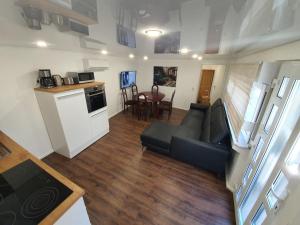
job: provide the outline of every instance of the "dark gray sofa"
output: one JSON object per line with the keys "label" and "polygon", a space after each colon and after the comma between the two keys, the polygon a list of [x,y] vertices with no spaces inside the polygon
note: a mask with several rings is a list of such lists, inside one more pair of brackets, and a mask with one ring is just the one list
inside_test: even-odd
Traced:
{"label": "dark gray sofa", "polygon": [[169,124],[160,122],[153,122],[141,135],[141,141],[143,146],[150,150],[160,153],[168,155],[176,159],[214,172],[220,175],[224,175],[225,171],[225,166],[231,155],[230,131],[229,130],[224,106],[220,98],[212,106],[197,104],[191,104],[190,109],[185,117],[179,126]]}

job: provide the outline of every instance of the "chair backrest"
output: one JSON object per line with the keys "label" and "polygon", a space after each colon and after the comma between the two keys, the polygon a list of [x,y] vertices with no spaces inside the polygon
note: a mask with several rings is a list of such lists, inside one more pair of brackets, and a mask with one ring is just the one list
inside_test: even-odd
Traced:
{"label": "chair backrest", "polygon": [[121,89],[122,93],[123,100],[124,102],[128,101],[128,97],[127,93],[126,88],[123,88]]}
{"label": "chair backrest", "polygon": [[153,85],[151,90],[152,92],[152,94],[154,94],[158,95],[159,89],[158,85]]}
{"label": "chair backrest", "polygon": [[136,84],[134,84],[131,86],[132,96],[137,96],[138,94],[138,88]]}
{"label": "chair backrest", "polygon": [[171,101],[171,105],[173,102],[173,101],[175,94],[175,89],[172,94]]}
{"label": "chair backrest", "polygon": [[147,96],[145,94],[141,93],[137,95],[137,101],[139,105],[141,105],[147,103],[148,99],[147,101]]}

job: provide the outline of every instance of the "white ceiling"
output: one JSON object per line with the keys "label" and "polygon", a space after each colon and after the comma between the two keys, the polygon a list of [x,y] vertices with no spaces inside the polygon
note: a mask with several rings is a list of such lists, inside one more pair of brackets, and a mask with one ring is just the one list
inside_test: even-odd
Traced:
{"label": "white ceiling", "polygon": [[[171,58],[189,58],[193,52],[203,55],[207,53],[213,53],[217,57],[243,52],[257,51],[300,39],[300,0],[98,0],[98,16],[99,24],[90,26],[90,37],[106,44],[106,48],[111,55],[126,56],[130,53],[143,56]],[[0,26],[1,30],[0,45],[31,45],[36,39],[43,39],[51,44],[52,48],[74,50],[79,50],[78,37],[70,34],[60,32],[53,26],[46,27],[39,31],[29,30],[19,12],[19,8],[15,6],[12,0],[0,0]],[[185,47],[192,51],[188,56],[172,55],[154,55],[154,40],[147,37],[142,33],[148,27],[158,27],[168,32],[181,31],[181,48]],[[137,49],[132,49],[119,45],[116,40],[116,24],[121,24],[126,27],[136,31],[137,43]]]}

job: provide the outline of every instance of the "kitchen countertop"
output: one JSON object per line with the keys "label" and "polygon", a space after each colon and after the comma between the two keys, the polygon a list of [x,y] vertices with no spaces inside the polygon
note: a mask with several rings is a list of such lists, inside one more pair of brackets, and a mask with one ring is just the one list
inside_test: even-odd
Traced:
{"label": "kitchen countertop", "polygon": [[52,93],[59,93],[63,92],[68,91],[79,89],[92,87],[102,85],[104,85],[104,82],[96,81],[95,82],[85,83],[81,84],[67,85],[60,86],[52,88],[35,88],[34,90],[36,91]]}
{"label": "kitchen countertop", "polygon": [[38,224],[40,225],[51,225],[55,223],[77,200],[84,195],[85,191],[80,187],[62,175],[34,156],[7,136],[2,132],[0,130],[0,143],[6,148],[10,151],[10,154],[5,156],[4,158],[0,159],[0,174],[7,170],[12,168],[21,163],[29,159],[31,160],[40,167],[55,178],[60,182],[73,191],[73,193],[67,198],[54,210]]}

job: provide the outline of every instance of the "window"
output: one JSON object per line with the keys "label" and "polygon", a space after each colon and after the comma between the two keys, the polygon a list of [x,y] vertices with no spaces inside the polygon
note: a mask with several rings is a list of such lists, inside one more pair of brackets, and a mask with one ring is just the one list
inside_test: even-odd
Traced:
{"label": "window", "polygon": [[241,134],[243,134],[244,141],[248,143],[255,123],[256,122],[263,103],[265,96],[266,92],[266,85],[255,82],[254,81],[251,91],[249,101],[246,112],[244,118],[244,122],[243,126],[241,130]]}
{"label": "window", "polygon": [[278,110],[278,106],[274,105],[273,105],[272,109],[269,115],[268,119],[264,128],[265,132],[268,133],[271,127],[276,116]]}
{"label": "window", "polygon": [[275,206],[278,200],[275,196],[271,190],[270,189],[267,195],[267,199],[269,206],[270,209],[273,209]]}
{"label": "window", "polygon": [[264,144],[264,142],[262,138],[261,137],[257,145],[254,153],[252,158],[254,163],[257,161],[259,154],[261,151]]}
{"label": "window", "polygon": [[[250,123],[255,116],[256,108],[254,105],[256,105],[254,96],[260,95],[260,88],[255,89],[252,91],[254,83],[258,73],[259,69],[259,64],[234,64],[230,66],[228,73],[229,78],[224,99],[228,116],[229,122],[231,126],[234,138],[238,143],[235,144],[245,145],[247,144],[252,131],[247,129],[249,127],[243,127],[246,111],[248,111],[247,116]],[[254,106],[247,109],[252,94],[252,100],[251,104]],[[254,87],[259,87],[259,85],[257,86]],[[246,137],[239,137],[244,136]]]}
{"label": "window", "polygon": [[273,183],[273,188],[272,186],[273,192],[273,193],[277,198],[282,200],[285,199],[287,192],[288,183],[288,179],[286,177],[283,172],[280,172],[279,174]]}
{"label": "window", "polygon": [[262,225],[265,220],[267,217],[266,211],[263,205],[263,203],[259,208],[251,222],[252,225]]}
{"label": "window", "polygon": [[290,78],[284,77],[281,84],[279,91],[277,95],[279,98],[282,98],[284,95],[287,87],[290,80]]}
{"label": "window", "polygon": [[268,146],[261,162],[258,168],[255,176],[251,183],[249,188],[242,202],[241,203],[239,211],[240,213],[241,222],[244,223],[257,200],[266,183],[274,168],[282,152],[288,141],[288,139],[294,129],[300,115],[300,103],[299,99],[300,93],[300,81],[297,81],[294,86],[287,103],[283,111],[282,115],[275,131]]}
{"label": "window", "polygon": [[291,174],[295,175],[299,175],[300,171],[299,172],[300,158],[300,134],[299,134],[294,145],[293,146],[290,153],[289,154],[286,161],[287,168],[290,173]]}
{"label": "window", "polygon": [[242,187],[241,185],[236,193],[236,201],[238,202],[240,199],[242,191]]}
{"label": "window", "polygon": [[281,172],[280,172],[273,183],[266,197],[267,197],[267,199],[270,209],[274,209],[276,207],[276,203],[277,203],[279,199],[283,200],[286,198],[287,194],[288,181],[285,175]]}
{"label": "window", "polygon": [[250,164],[244,174],[243,179],[243,186],[245,186],[252,172],[252,170],[253,170],[251,165]]}

